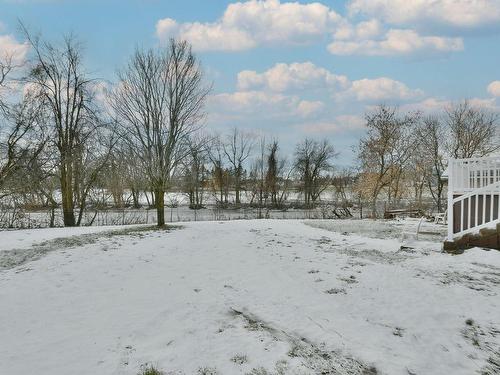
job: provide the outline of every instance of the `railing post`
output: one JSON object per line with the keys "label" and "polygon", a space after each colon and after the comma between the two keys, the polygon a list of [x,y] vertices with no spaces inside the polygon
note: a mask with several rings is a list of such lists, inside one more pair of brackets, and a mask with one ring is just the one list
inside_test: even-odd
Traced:
{"label": "railing post", "polygon": [[468,204],[467,221],[467,229],[471,228],[471,198],[470,196],[467,200]]}
{"label": "railing post", "polygon": [[454,168],[455,166],[454,159],[449,159],[448,178],[448,204],[447,208],[448,218],[448,240],[451,241],[453,240],[454,214],[453,209],[453,201],[454,177]]}
{"label": "railing post", "polygon": [[464,201],[466,200],[460,200],[460,231],[461,233],[464,229]]}
{"label": "railing post", "polygon": [[494,209],[494,192],[495,191],[491,190],[490,195],[490,221],[493,221],[494,219],[493,211]]}
{"label": "railing post", "polygon": [[482,214],[482,221],[481,225],[485,224],[486,222],[486,197],[487,195],[483,193],[482,196],[483,205]]}
{"label": "railing post", "polygon": [[475,207],[474,222],[474,226],[478,226],[478,211],[479,201],[477,193],[474,197]]}

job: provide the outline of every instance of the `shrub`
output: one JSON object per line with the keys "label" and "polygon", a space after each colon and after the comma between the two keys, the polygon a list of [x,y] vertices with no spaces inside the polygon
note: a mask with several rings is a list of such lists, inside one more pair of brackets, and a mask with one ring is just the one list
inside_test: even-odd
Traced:
{"label": "shrub", "polygon": [[152,365],[144,368],[138,375],[164,375],[164,373],[153,366]]}

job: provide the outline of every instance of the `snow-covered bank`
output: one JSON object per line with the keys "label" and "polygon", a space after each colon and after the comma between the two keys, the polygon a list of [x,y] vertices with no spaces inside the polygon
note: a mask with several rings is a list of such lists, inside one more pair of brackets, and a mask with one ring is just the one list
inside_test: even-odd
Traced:
{"label": "snow-covered bank", "polygon": [[[346,374],[377,373],[388,374],[472,374],[490,365],[487,359],[500,360],[496,353],[500,347],[500,252],[473,249],[460,256],[442,255],[438,241],[412,242],[414,249],[402,249],[399,238],[375,238],[311,227],[297,221],[255,221],[187,223],[177,230],[101,237],[97,242],[48,252],[40,259],[0,272],[0,374],[136,374],[142,364],[151,363],[168,373],[196,374],[200,369],[217,370],[219,374],[269,373],[274,374],[315,374],[327,369]],[[18,244],[13,236],[10,243]]]}

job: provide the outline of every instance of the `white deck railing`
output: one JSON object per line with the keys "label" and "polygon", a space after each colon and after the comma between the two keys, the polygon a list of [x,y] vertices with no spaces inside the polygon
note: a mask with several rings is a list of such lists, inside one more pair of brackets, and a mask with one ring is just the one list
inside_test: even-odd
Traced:
{"label": "white deck railing", "polygon": [[[477,232],[482,228],[493,227],[500,222],[500,207],[494,207],[500,205],[500,197],[495,205],[495,196],[500,196],[500,156],[494,157],[475,158],[465,159],[453,159],[449,160],[448,172],[448,239],[452,240],[465,234]],[[455,208],[460,214],[460,224],[457,226],[455,222]]]}
{"label": "white deck railing", "polygon": [[473,158],[467,159],[450,159],[448,168],[449,174],[449,188],[455,193],[462,193],[470,191],[474,189],[481,188],[493,183],[500,181],[500,156],[496,157]]}
{"label": "white deck railing", "polygon": [[[453,233],[453,237],[463,236],[465,234],[477,232],[483,228],[493,227],[500,223],[499,213],[500,211],[500,198],[495,203],[495,197],[499,196],[500,186],[500,181],[473,191],[453,199],[453,207],[456,207],[460,213],[459,231]],[[451,229],[454,231],[454,224]]]}

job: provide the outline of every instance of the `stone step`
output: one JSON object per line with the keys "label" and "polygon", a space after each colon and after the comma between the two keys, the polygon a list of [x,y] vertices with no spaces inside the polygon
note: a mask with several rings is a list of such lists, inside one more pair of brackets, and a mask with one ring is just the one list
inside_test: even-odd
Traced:
{"label": "stone step", "polygon": [[473,234],[467,234],[463,236],[452,241],[445,241],[443,245],[443,250],[450,253],[455,254],[459,254],[464,252],[464,250],[472,248],[477,247],[500,250],[500,224],[497,224],[496,228],[484,228],[479,231],[479,233]]}

